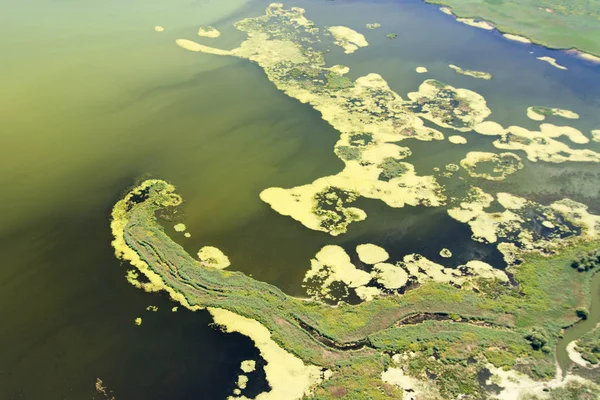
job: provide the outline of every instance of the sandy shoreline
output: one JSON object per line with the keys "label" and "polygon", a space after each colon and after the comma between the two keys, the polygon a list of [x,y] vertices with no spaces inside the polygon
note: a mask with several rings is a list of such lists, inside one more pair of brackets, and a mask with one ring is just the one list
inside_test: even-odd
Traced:
{"label": "sandy shoreline", "polygon": [[470,15],[458,15],[451,7],[440,2],[429,0],[423,0],[425,3],[433,5],[440,6],[440,11],[445,14],[453,16],[457,21],[462,23],[482,29],[493,31],[494,30],[498,32],[508,39],[526,44],[532,44],[543,47],[549,50],[559,50],[569,55],[574,56],[582,60],[596,64],[600,64],[600,56],[583,51],[575,47],[569,48],[554,47],[550,44],[545,43],[516,31],[503,31],[492,21]]}

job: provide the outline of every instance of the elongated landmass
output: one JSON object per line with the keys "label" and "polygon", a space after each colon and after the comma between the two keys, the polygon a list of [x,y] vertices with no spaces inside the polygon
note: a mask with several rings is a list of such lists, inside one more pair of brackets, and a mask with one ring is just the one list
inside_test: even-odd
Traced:
{"label": "elongated landmass", "polygon": [[[431,398],[448,399],[463,393],[480,398],[489,394],[476,378],[482,370],[492,368],[518,368],[532,378],[520,375],[513,379],[548,379],[555,375],[554,346],[562,327],[570,325],[578,319],[576,310],[587,307],[592,270],[580,272],[571,265],[581,252],[595,248],[592,231],[584,227],[569,238],[553,238],[555,248],[546,255],[525,252],[515,247],[511,249],[513,284],[494,279],[481,278],[469,289],[425,279],[402,294],[394,292],[354,306],[342,303],[335,306],[288,296],[276,287],[249,277],[242,273],[210,267],[196,260],[166,234],[154,215],[162,209],[179,206],[182,201],[172,185],[160,180],[148,180],[133,188],[113,209],[111,227],[114,237],[113,245],[118,257],[131,263],[137,270],[128,272],[128,278],[134,285],[149,291],[167,291],[173,300],[192,310],[208,308],[226,331],[238,331],[255,339],[267,363],[265,369],[271,388],[262,398],[268,399],[267,393],[281,393],[293,373],[274,373],[286,368],[293,368],[301,384],[290,398],[300,398],[309,391],[317,399],[339,398],[340,390],[350,396],[364,396],[375,399],[397,396],[404,389],[397,385],[385,385],[382,374],[392,365],[419,380],[429,373],[439,374],[440,379],[426,388]],[[503,201],[510,207],[523,207],[524,202],[511,198]],[[370,262],[385,260],[385,254],[380,250],[373,252]],[[428,361],[433,348],[438,356],[436,362]],[[560,386],[562,381],[557,380],[553,386]],[[401,355],[392,359],[389,354]]]}
{"label": "elongated landmass", "polygon": [[479,79],[490,80],[493,76],[489,73],[480,71],[470,70],[466,70],[450,63],[449,67],[454,70],[455,70],[457,74],[468,76]]}
{"label": "elongated landmass", "polygon": [[[478,0],[424,0],[428,3],[437,4],[449,7],[456,16],[490,23],[502,32],[528,38],[534,43],[557,49],[576,49],[584,53],[579,55],[589,60],[600,62],[600,1],[573,0],[568,2],[556,0],[504,0],[500,1]],[[445,8],[445,13],[450,12]]]}

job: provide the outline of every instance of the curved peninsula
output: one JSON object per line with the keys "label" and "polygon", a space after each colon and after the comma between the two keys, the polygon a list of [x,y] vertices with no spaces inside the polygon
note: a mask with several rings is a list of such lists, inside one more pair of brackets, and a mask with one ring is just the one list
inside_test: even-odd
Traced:
{"label": "curved peninsula", "polygon": [[[275,363],[294,360],[300,386],[296,388],[297,399],[308,393],[320,399],[335,398],[341,387],[348,394],[367,394],[373,398],[388,398],[403,390],[401,386],[384,382],[382,376],[394,375],[394,369],[403,370],[419,380],[432,373],[437,374],[436,382],[427,386],[432,398],[453,398],[461,393],[482,397],[488,393],[486,387],[478,382],[477,375],[492,368],[515,368],[540,381],[555,376],[554,346],[562,328],[578,320],[576,309],[586,306],[589,296],[582,298],[578,293],[587,293],[592,272],[576,270],[570,266],[580,252],[594,248],[595,244],[582,237],[574,237],[548,255],[515,249],[514,255],[522,264],[511,268],[514,284],[482,277],[469,290],[429,279],[402,293],[392,293],[355,305],[340,303],[334,306],[315,301],[290,297],[274,286],[254,279],[242,273],[210,267],[196,260],[166,234],[154,215],[161,209],[179,206],[182,202],[173,185],[161,180],[147,180],[131,190],[113,208],[111,227],[114,237],[113,245],[118,257],[131,263],[137,270],[128,272],[129,282],[148,291],[167,291],[173,300],[192,310],[207,308],[225,331],[238,331],[249,336],[262,335],[256,344],[271,341],[270,351],[260,351],[267,362],[265,369],[272,390],[260,398],[269,399],[268,394],[293,383],[284,381],[292,375],[268,373],[287,367]],[[420,313],[421,319],[405,319]],[[288,359],[280,355],[282,350],[289,355]]]}

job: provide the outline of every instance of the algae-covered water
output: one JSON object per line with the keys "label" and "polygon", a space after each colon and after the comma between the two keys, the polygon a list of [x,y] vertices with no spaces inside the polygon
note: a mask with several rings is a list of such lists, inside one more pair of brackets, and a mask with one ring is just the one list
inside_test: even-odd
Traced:
{"label": "algae-covered water", "polygon": [[[4,20],[0,26],[2,106],[0,110],[0,185],[3,189],[0,210],[0,316],[0,399],[67,399],[100,398],[93,385],[99,377],[118,399],[225,398],[234,390],[241,360],[261,359],[249,338],[213,329],[208,313],[179,310],[164,296],[144,293],[127,283],[124,270],[110,245],[109,214],[113,205],[136,180],[148,175],[173,182],[184,199],[183,214],[164,222],[167,232],[193,255],[203,245],[217,246],[229,256],[233,268],[275,285],[291,295],[307,296],[301,284],[313,256],[326,244],[337,244],[349,250],[366,241],[385,247],[395,261],[412,252],[453,267],[474,258],[504,269],[502,258],[494,246],[472,241],[469,227],[450,218],[444,209],[419,207],[389,208],[380,201],[361,199],[357,203],[370,217],[351,225],[347,234],[336,237],[314,231],[277,213],[259,199],[259,193],[270,186],[295,187],[340,171],[344,165],[332,150],[340,134],[312,108],[285,95],[269,82],[261,68],[244,60],[187,52],[174,43],[182,37],[229,50],[246,38],[231,25],[243,17],[262,15],[269,2],[233,0],[57,1],[33,0],[5,5]],[[558,52],[505,40],[500,34],[469,27],[419,1],[337,1],[311,0],[286,2],[286,6],[301,6],[317,25],[344,25],[363,33],[370,45],[348,56],[340,50],[326,54],[327,63],[349,65],[352,79],[375,71],[400,95],[415,91],[424,79],[432,78],[483,94],[496,122],[533,129],[538,125],[526,116],[527,106],[538,105],[570,109],[581,116],[572,122],[549,116],[548,122],[576,127],[589,137],[592,129],[600,129],[600,67]],[[591,212],[600,213],[600,170],[597,163],[532,163],[521,153],[525,168],[501,182],[479,183],[544,203],[567,197],[589,204]],[[446,142],[412,142],[410,161],[422,176],[461,160],[468,151],[494,151],[490,139],[469,131],[466,146]],[[266,387],[260,364],[244,393],[250,397]],[[489,82],[457,74],[448,64],[493,74]],[[197,38],[198,26],[211,24],[223,33],[218,39]],[[535,58],[550,55],[569,70],[560,70]],[[192,236],[188,239],[173,230],[174,223],[183,222]],[[449,262],[438,255],[446,247],[455,255]],[[379,22],[383,27],[369,31],[364,24]],[[600,143],[591,142],[584,147],[600,152]],[[429,69],[425,76],[414,72],[419,65]],[[158,305],[158,312],[146,311],[148,305]],[[439,127],[446,137],[456,133]],[[143,317],[141,326],[133,324],[136,317]]]}

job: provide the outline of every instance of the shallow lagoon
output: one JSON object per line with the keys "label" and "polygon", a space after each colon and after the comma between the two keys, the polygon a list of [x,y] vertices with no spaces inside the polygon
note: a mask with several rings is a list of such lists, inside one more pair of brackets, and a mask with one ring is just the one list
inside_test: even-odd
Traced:
{"label": "shallow lagoon", "polygon": [[[473,254],[501,268],[493,247],[470,241],[470,229],[449,219],[442,209],[411,208],[391,209],[378,201],[360,199],[370,217],[350,226],[348,234],[336,238],[307,229],[295,221],[274,212],[257,197],[261,190],[271,186],[293,187],[341,170],[342,163],[332,151],[339,134],[312,109],[282,94],[267,80],[262,70],[247,61],[185,52],[173,43],[179,37],[195,39],[199,24],[211,24],[223,33],[218,39],[197,39],[205,44],[233,49],[244,37],[230,25],[244,16],[262,14],[268,2],[138,2],[124,6],[116,2],[37,2],[35,12],[25,5],[13,5],[14,16],[1,37],[9,60],[0,67],[7,104],[0,113],[5,144],[0,149],[0,181],[4,189],[0,249],[4,257],[0,308],[7,317],[0,336],[11,345],[0,350],[0,395],[4,398],[91,398],[97,376],[120,398],[190,398],[204,395],[222,399],[233,390],[240,362],[257,354],[250,341],[238,335],[224,335],[209,327],[207,313],[170,312],[172,304],[165,297],[142,293],[128,284],[110,246],[108,215],[113,204],[134,180],[145,173],[174,182],[185,200],[185,214],[165,224],[168,232],[192,254],[207,243],[221,248],[231,259],[232,266],[297,296],[305,293],[301,283],[310,259],[325,244],[338,244],[349,250],[366,241],[383,245],[395,259],[417,251],[444,265],[473,258]],[[483,94],[494,114],[489,118],[504,125],[514,124],[533,129],[538,125],[526,117],[526,107],[536,105],[566,108],[581,114],[581,119],[570,122],[552,116],[547,122],[571,124],[586,133],[599,128],[600,68],[561,53],[502,39],[500,34],[469,27],[419,1],[393,2],[328,2],[316,1],[286,2],[286,6],[300,5],[318,25],[346,25],[363,33],[371,45],[347,56],[340,48],[326,56],[328,62],[349,65],[351,79],[375,71],[403,96],[430,77]],[[597,164],[532,164],[521,154],[526,168],[493,187],[547,203],[565,196],[588,203],[594,212],[600,211]],[[464,135],[469,143],[459,146],[444,142],[404,142],[414,151],[409,160],[423,176],[434,168],[461,161],[468,150],[493,151],[490,139],[471,132]],[[490,82],[456,74],[447,64],[492,73]],[[192,236],[189,240],[173,231],[172,225],[183,220]],[[569,70],[561,71],[535,58],[550,55]],[[449,262],[436,255],[445,246],[456,255]],[[366,30],[365,23],[380,22],[380,29]],[[156,314],[144,310],[149,303],[160,306]],[[416,66],[428,68],[428,74],[415,74]],[[249,381],[259,389],[263,380],[254,377]],[[143,324],[137,328],[132,320],[143,315]],[[165,32],[154,32],[154,25],[165,26]],[[398,33],[397,39],[386,39],[387,33]],[[588,147],[598,151],[600,144],[591,142]],[[455,132],[440,128],[447,137]]]}

